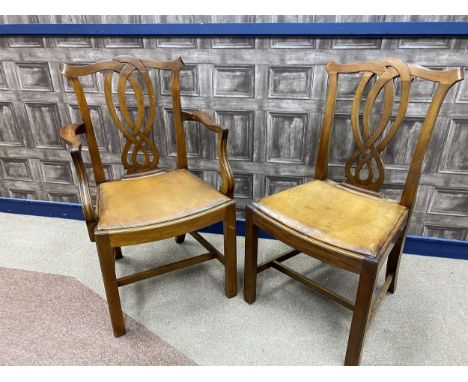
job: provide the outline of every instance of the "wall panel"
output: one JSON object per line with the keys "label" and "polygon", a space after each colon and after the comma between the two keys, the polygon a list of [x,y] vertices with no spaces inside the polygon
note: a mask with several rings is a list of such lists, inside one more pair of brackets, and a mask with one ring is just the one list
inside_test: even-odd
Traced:
{"label": "wall panel", "polygon": [[[326,74],[324,66],[330,58],[341,63],[395,56],[434,69],[442,69],[468,65],[467,38],[354,38],[200,37],[0,37],[0,173],[0,195],[9,197],[74,202],[79,200],[71,159],[58,135],[60,127],[80,119],[72,89],[60,74],[60,63],[85,64],[123,54],[164,60],[181,56],[187,65],[181,74],[182,105],[184,109],[202,109],[230,131],[228,148],[235,177],[239,217],[248,202],[310,180],[313,176],[326,89]],[[468,240],[468,84],[463,82],[451,90],[441,111],[425,163],[411,228],[412,234]],[[464,21],[457,16],[124,16],[3,16],[2,23],[126,23],[235,22],[394,21]],[[431,83],[415,80],[412,90],[413,101],[409,106],[407,119],[383,156],[389,171],[382,191],[390,197],[398,198],[402,190],[412,150],[434,88]],[[110,178],[118,178],[124,173],[119,159],[123,140],[105,108],[102,77],[93,74],[85,79],[83,86],[88,99],[106,174]],[[353,90],[359,79],[355,76],[350,76],[340,83],[330,157],[330,176],[336,180],[343,180],[343,162],[354,148],[349,117]],[[161,167],[175,167],[175,149],[170,92],[170,73],[155,73],[151,75],[155,85],[158,104],[156,120],[152,132],[161,156]],[[189,167],[194,173],[215,186],[220,184],[215,135],[190,121],[186,126]],[[84,155],[93,190],[95,188],[85,141]]]}

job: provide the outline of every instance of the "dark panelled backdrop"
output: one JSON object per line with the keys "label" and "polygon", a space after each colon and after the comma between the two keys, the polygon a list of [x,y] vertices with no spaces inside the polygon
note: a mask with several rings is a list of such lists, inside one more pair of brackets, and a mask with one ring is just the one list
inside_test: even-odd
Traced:
{"label": "dark panelled backdrop", "polygon": [[[247,202],[304,182],[313,177],[326,88],[326,74],[324,66],[329,59],[344,63],[392,56],[435,69],[441,69],[468,65],[468,40],[459,38],[379,38],[373,39],[321,38],[158,38],[4,37],[0,39],[0,195],[8,197],[70,202],[80,202],[70,157],[59,137],[59,128],[79,119],[76,101],[71,88],[59,73],[59,63],[89,63],[123,54],[165,60],[181,56],[187,65],[182,74],[182,107],[205,110],[220,124],[230,129],[229,153],[236,180],[236,195],[240,218]],[[468,240],[468,84],[464,81],[451,90],[441,111],[425,163],[410,234]],[[27,16],[0,16],[2,23],[124,23],[217,22],[408,21],[468,21],[466,17],[439,16],[403,17],[361,16],[287,16]],[[414,147],[433,89],[432,84],[414,81],[407,121],[382,156],[388,170],[383,192],[390,197],[399,197]],[[114,178],[123,175],[119,156],[122,141],[106,110],[101,76],[90,76],[85,86],[107,175]],[[343,164],[352,149],[353,141],[348,114],[351,106],[351,93],[357,78],[351,77],[341,84],[330,159],[332,178],[343,179]],[[158,116],[152,132],[161,155],[161,167],[173,167],[175,163],[175,145],[171,122],[170,80],[164,73],[153,73],[153,79],[158,89]],[[187,125],[189,168],[214,186],[219,182],[214,136],[198,125]]]}

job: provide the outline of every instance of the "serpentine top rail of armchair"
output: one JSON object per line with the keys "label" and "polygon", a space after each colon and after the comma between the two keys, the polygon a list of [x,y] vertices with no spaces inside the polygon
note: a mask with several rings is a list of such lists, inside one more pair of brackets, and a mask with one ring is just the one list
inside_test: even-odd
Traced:
{"label": "serpentine top rail of armchair", "polygon": [[[219,260],[225,267],[225,292],[228,298],[237,295],[235,205],[233,198],[234,180],[227,156],[227,144],[228,130],[216,125],[207,114],[199,111],[186,112],[181,110],[179,83],[180,70],[185,66],[180,58],[172,61],[141,60],[130,56],[119,56],[112,59],[82,66],[62,65],[62,73],[71,83],[75,92],[81,116],[83,122],[62,128],[60,134],[69,147],[76,171],[84,215],[90,239],[96,243],[114,335],[120,336],[126,333],[118,288],[134,282],[213,259]],[[103,73],[105,100],[112,120],[125,139],[121,155],[121,160],[125,170],[125,176],[119,180],[106,179],[87,101],[80,77]],[[117,279],[114,259],[122,257],[121,247],[174,237],[178,243],[182,243],[187,232],[207,249],[208,253]],[[165,172],[158,168],[159,152],[151,138],[156,112],[156,95],[150,75],[151,69],[171,71],[173,114],[177,155],[177,169]],[[217,135],[218,155],[221,177],[220,192],[188,171],[184,121],[196,121]],[[221,221],[224,225],[224,255],[195,231]],[[97,188],[96,206],[92,203],[87,175],[81,154],[82,146],[80,135],[85,135]],[[126,93],[129,89],[128,84],[133,90],[136,107],[136,115],[130,114]],[[113,76],[117,77],[116,94],[113,94]]]}
{"label": "serpentine top rail of armchair", "polygon": [[[447,92],[454,84],[463,79],[462,70],[431,70],[396,59],[388,58],[380,61],[351,64],[338,64],[331,61],[325,66],[328,73],[328,87],[314,180],[267,197],[248,206],[246,213],[246,246],[244,298],[249,304],[256,300],[256,284],[257,274],[270,268],[274,268],[353,311],[353,315],[344,365],[359,365],[366,330],[386,292],[395,292],[400,260],[420,178],[423,161],[436,119]],[[385,169],[380,154],[398,131],[407,113],[412,81],[416,78],[431,81],[436,85],[434,93],[419,135],[400,200],[396,201],[384,198],[379,191],[385,179]],[[356,146],[344,166],[344,183],[337,183],[328,179],[328,156],[336,102],[338,77],[347,74],[361,74],[361,79],[356,88],[351,111],[351,126]],[[282,263],[301,252],[324,262],[360,275],[355,302],[351,301],[325,288]],[[295,249],[259,265],[257,263],[257,244],[259,227]],[[383,286],[373,302],[376,278],[386,260],[386,278]],[[381,115],[373,130],[371,126],[373,112]],[[376,100],[383,90],[383,105],[381,109],[376,107]],[[400,102],[393,117],[395,99]],[[400,86],[397,94],[395,81],[399,78]],[[367,94],[365,102],[361,99]]]}

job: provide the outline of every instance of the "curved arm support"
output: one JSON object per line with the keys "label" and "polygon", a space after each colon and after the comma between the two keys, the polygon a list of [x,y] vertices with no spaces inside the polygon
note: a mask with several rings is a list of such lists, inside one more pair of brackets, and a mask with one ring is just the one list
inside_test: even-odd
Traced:
{"label": "curved arm support", "polygon": [[182,117],[184,121],[195,121],[200,123],[213,132],[217,133],[218,137],[217,151],[222,183],[219,191],[229,197],[233,199],[234,191],[234,177],[229,163],[227,151],[227,141],[229,130],[223,128],[215,123],[207,113],[200,111],[182,111]]}
{"label": "curved arm support", "polygon": [[60,130],[60,136],[65,143],[70,147],[70,151],[77,150],[81,151],[81,139],[77,136],[86,132],[85,123],[80,124],[72,124],[65,127]]}
{"label": "curved arm support", "polygon": [[94,209],[90,193],[88,177],[84,165],[81,152],[82,146],[81,140],[78,135],[85,133],[85,125],[83,123],[78,125],[76,124],[68,125],[60,130],[60,135],[62,139],[69,147],[70,152],[76,172],[78,180],[78,185],[81,198],[83,213],[87,225],[89,237],[91,241],[95,241],[94,234],[94,229],[98,221],[98,217]]}

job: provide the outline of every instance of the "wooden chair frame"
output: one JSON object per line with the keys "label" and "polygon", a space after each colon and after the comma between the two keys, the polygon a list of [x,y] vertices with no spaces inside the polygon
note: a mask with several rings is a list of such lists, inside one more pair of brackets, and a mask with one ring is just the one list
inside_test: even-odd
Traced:
{"label": "wooden chair frame", "polygon": [[[126,139],[122,154],[122,162],[126,171],[125,177],[137,177],[160,171],[158,167],[159,154],[149,135],[154,122],[156,98],[149,72],[150,69],[171,70],[173,114],[177,155],[177,169],[188,169],[184,126],[183,121],[196,121],[217,135],[217,151],[221,177],[220,192],[232,199],[234,190],[234,179],[228,160],[227,147],[228,131],[215,123],[208,114],[200,111],[181,111],[179,76],[184,65],[181,58],[171,61],[141,60],[131,56],[119,56],[111,59],[84,66],[62,65],[62,73],[71,83],[74,89],[83,122],[65,127],[60,131],[61,137],[69,147],[76,172],[83,210],[90,240],[96,243],[114,335],[120,336],[126,333],[118,288],[135,282],[214,259],[221,262],[225,269],[225,295],[230,298],[237,295],[236,231],[236,210],[234,200],[193,215],[160,224],[132,229],[123,229],[112,232],[101,232],[97,230],[99,218],[91,199],[88,179],[81,152],[82,146],[80,135],[85,135],[87,142],[93,172],[97,186],[108,181],[105,176],[87,101],[79,78],[100,72],[104,74],[104,91],[107,105],[113,120]],[[183,243],[186,233],[190,233],[201,245],[207,249],[208,253],[120,278],[116,276],[114,259],[122,258],[121,247],[175,237],[177,243]],[[222,221],[224,228],[224,255],[200,235],[196,230]],[[136,120],[129,115],[125,94],[127,81],[131,84],[136,98],[138,113]],[[114,72],[118,74],[117,94],[123,120],[117,115],[112,96],[112,79]],[[136,73],[142,76],[149,100],[149,111],[145,110],[145,98]],[[144,158],[143,162],[137,160],[138,153]],[[133,145],[133,154],[129,151]]]}
{"label": "wooden chair frame", "polygon": [[[320,294],[327,297],[353,311],[353,315],[344,365],[359,365],[366,331],[384,296],[388,292],[395,293],[401,256],[420,178],[423,161],[434,125],[442,103],[448,91],[454,84],[463,79],[462,69],[439,71],[427,69],[416,65],[406,64],[398,59],[388,58],[377,62],[365,62],[353,64],[338,64],[331,61],[326,65],[328,76],[328,87],[315,174],[315,179],[327,180],[329,146],[337,92],[338,74],[361,73],[362,79],[357,88],[352,108],[352,126],[357,148],[345,165],[345,173],[346,181],[341,186],[362,194],[383,196],[377,192],[384,181],[385,171],[379,154],[385,147],[397,131],[405,117],[409,101],[409,93],[412,80],[418,77],[438,84],[421,130],[409,169],[403,192],[399,204],[406,207],[401,223],[391,235],[392,239],[388,241],[376,257],[367,256],[324,243],[296,231],[269,216],[252,204],[247,207],[246,214],[245,266],[244,283],[244,300],[250,304],[256,300],[256,280],[258,274],[270,268],[274,268],[296,280]],[[281,262],[299,254],[303,253],[333,266],[358,274],[359,280],[355,302],[351,301],[305,277]],[[258,264],[258,229],[262,229],[294,249],[262,264]],[[369,130],[370,116],[375,101],[383,88],[384,98],[383,118],[373,133]],[[398,76],[401,82],[400,107],[390,129],[386,130],[393,109],[394,81]],[[359,129],[359,116],[360,104],[364,89],[374,77],[375,81],[368,94],[363,113],[363,134]],[[377,275],[387,259],[385,282],[378,295],[373,299]],[[364,166],[368,165],[368,175],[362,180],[359,173]],[[370,160],[374,160],[374,167],[370,166]],[[388,131],[387,135],[382,137],[383,131]]]}

